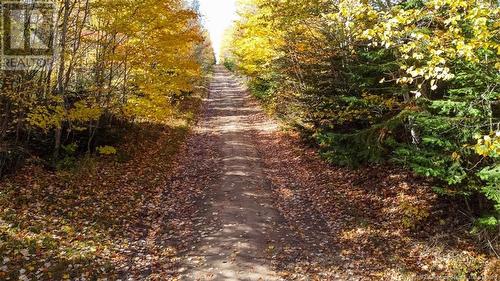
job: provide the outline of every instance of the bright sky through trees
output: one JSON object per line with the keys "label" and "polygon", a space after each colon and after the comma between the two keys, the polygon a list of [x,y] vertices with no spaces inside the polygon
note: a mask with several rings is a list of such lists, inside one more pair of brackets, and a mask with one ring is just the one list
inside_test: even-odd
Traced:
{"label": "bright sky through trees", "polygon": [[220,50],[221,43],[225,29],[226,29],[230,26],[232,21],[236,18],[236,0],[200,0],[200,7],[201,11],[204,16],[204,23],[210,34],[214,49],[218,57]]}

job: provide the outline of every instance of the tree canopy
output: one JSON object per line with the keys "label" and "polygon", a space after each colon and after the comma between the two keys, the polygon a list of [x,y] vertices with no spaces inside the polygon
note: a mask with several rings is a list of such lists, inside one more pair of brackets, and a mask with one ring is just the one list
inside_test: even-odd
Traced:
{"label": "tree canopy", "polygon": [[381,1],[339,0],[274,1],[247,0],[240,7],[240,18],[234,25],[222,54],[226,65],[235,65],[237,70],[250,77],[250,87],[278,116],[304,133],[305,137],[317,143],[326,159],[337,164],[350,165],[388,161],[411,168],[419,174],[435,178],[435,190],[441,194],[464,197],[472,200],[487,201],[490,207],[482,207],[477,224],[488,228],[499,225],[500,205],[499,165],[500,141],[499,105],[500,55],[499,33],[500,11],[497,1],[457,0],[412,0],[399,2]]}

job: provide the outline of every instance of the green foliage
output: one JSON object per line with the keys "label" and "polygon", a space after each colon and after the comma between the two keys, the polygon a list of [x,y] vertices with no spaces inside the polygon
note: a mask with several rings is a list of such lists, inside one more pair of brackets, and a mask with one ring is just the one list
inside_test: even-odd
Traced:
{"label": "green foliage", "polygon": [[78,149],[78,144],[76,143],[69,143],[71,144],[64,145],[60,148],[62,148],[62,154],[60,159],[56,159],[56,169],[59,170],[68,170],[73,169],[76,167],[78,158],[77,160],[76,154]]}
{"label": "green foliage", "polygon": [[253,79],[249,82],[248,86],[250,91],[259,99],[265,102],[271,102],[271,99],[276,88],[274,87],[273,82],[263,78],[259,77],[254,79]]}
{"label": "green foliage", "polygon": [[229,59],[226,59],[223,63],[226,69],[227,69],[232,72],[234,72],[236,69],[236,65],[234,61]]}
{"label": "green foliage", "polygon": [[70,143],[70,144],[62,146],[62,151],[63,149],[64,154],[69,155],[74,155],[76,152],[78,148],[78,144],[74,143]]}
{"label": "green foliage", "polygon": [[479,172],[478,176],[484,181],[485,185],[482,189],[482,191],[488,199],[494,202],[496,211],[500,212],[500,164],[496,164],[493,166],[486,167]]}
{"label": "green foliage", "polygon": [[495,228],[498,224],[499,223],[496,217],[492,216],[488,216],[480,218],[476,222],[476,226],[477,226],[481,228],[486,228],[495,229]]}
{"label": "green foliage", "polygon": [[395,141],[393,133],[399,131],[408,112],[402,112],[402,113],[385,122],[351,134],[327,132],[318,132],[314,135],[315,141],[319,144],[322,155],[329,161],[340,165],[353,166],[358,166],[367,163],[380,163],[387,159],[387,155]]}
{"label": "green foliage", "polygon": [[115,148],[111,146],[101,146],[96,148],[97,152],[101,155],[115,155],[117,152],[116,148]]}

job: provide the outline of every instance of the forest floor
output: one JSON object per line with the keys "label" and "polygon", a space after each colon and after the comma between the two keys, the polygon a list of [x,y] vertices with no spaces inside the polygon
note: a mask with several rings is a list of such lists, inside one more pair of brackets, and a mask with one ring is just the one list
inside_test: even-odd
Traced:
{"label": "forest floor", "polygon": [[471,224],[460,212],[461,206],[438,198],[426,181],[400,169],[389,166],[366,167],[355,170],[330,166],[322,161],[313,148],[306,147],[294,133],[281,131],[277,123],[263,113],[256,101],[248,95],[241,82],[221,67],[216,67],[210,93],[203,104],[197,125],[190,131],[184,126],[152,126],[130,135],[127,144],[117,150],[127,152],[127,157],[114,156],[82,163],[76,172],[51,172],[36,165],[30,165],[0,182],[0,280],[91,280],[100,278],[127,280],[479,280],[490,257],[479,248],[470,234]]}

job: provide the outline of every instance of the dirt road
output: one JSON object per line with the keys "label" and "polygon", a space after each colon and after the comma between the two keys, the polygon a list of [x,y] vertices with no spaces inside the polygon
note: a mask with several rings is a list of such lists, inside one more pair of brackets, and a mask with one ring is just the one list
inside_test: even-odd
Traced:
{"label": "dirt road", "polygon": [[276,130],[276,124],[270,121],[263,123],[253,123],[249,116],[260,108],[248,106],[248,98],[239,82],[222,68],[217,68],[211,87],[205,115],[197,128],[200,133],[208,133],[218,136],[219,146],[213,148],[220,150],[222,171],[221,179],[212,188],[212,194],[207,196],[205,216],[200,223],[201,240],[186,257],[183,278],[189,280],[280,280],[272,269],[270,261],[266,259],[268,250],[272,249],[278,235],[277,231],[280,218],[277,211],[272,206],[270,190],[266,182],[260,158],[252,141],[252,130]]}

